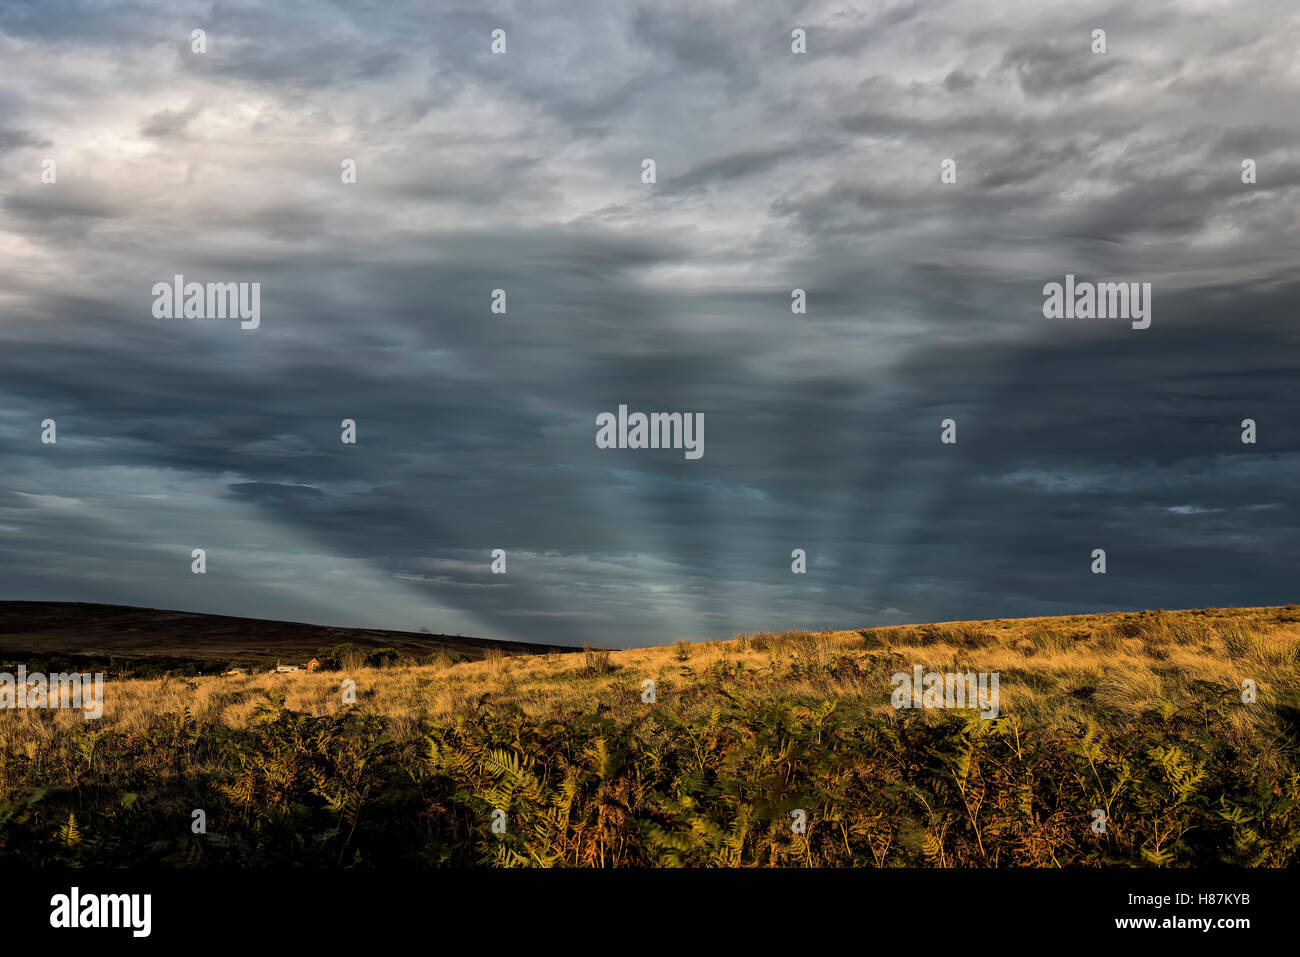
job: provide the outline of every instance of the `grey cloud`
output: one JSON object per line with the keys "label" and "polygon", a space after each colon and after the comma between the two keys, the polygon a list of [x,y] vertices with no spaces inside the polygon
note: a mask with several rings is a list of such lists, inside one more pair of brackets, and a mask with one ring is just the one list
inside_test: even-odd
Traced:
{"label": "grey cloud", "polygon": [[39,137],[28,131],[15,129],[0,129],[0,152],[6,152],[18,149],[33,147],[47,147],[52,145],[49,140]]}
{"label": "grey cloud", "polygon": [[186,128],[202,111],[202,107],[196,104],[192,104],[185,108],[177,110],[162,110],[147,118],[141,128],[141,135],[156,138],[164,138],[174,136],[184,132]]}
{"label": "grey cloud", "polygon": [[1003,60],[1003,66],[1014,70],[1020,86],[1030,97],[1044,97],[1068,91],[1076,92],[1112,72],[1124,68],[1124,58],[1114,53],[1094,54],[1084,42],[1068,47],[1058,43],[1032,42],[1008,50]]}
{"label": "grey cloud", "polygon": [[[396,5],[88,6],[66,23],[39,10],[0,13],[19,64],[0,85],[7,174],[30,146],[57,146],[58,185],[10,175],[0,186],[0,239],[14,259],[0,282],[7,320],[0,324],[0,570],[7,597],[104,601],[569,643],[639,644],[747,630],[1184,605],[1293,601],[1296,496],[1288,480],[1300,442],[1295,380],[1296,131],[1280,36],[1231,26],[1260,18],[1263,4],[1195,17],[1075,2],[1011,12],[920,4],[790,9],[767,3],[697,7],[574,2],[561,9]],[[1153,327],[1042,319],[1042,285],[1066,274],[1154,282]],[[262,326],[152,317],[150,287],[178,272],[193,280],[262,282]],[[617,409],[704,412],[706,455],[596,448],[595,415]],[[1105,23],[1118,52],[1093,60],[1086,43],[1088,22]],[[486,46],[495,25],[508,29],[510,53],[494,58]],[[209,55],[188,55],[190,26],[209,29]],[[190,548],[209,549],[209,576],[188,574]],[[1223,107],[1254,67],[1251,105]],[[1107,547],[1112,574],[1089,574],[1091,548]],[[1259,184],[1239,183],[1241,157],[1260,160]],[[791,27],[809,29],[809,54],[789,53]],[[808,549],[809,575],[790,574],[791,548]],[[639,183],[643,156],[659,161],[659,184]],[[958,184],[940,184],[938,162],[957,158]],[[959,443],[939,443],[939,420],[957,419]],[[1258,445],[1240,444],[1241,418],[1258,420]],[[339,181],[341,158],[359,159],[358,183]],[[490,550],[508,551],[510,573],[491,575]],[[58,445],[39,443],[44,418],[58,419]],[[808,315],[790,313],[792,288],[808,291]],[[508,291],[508,315],[489,311],[494,288]],[[343,418],[357,420],[357,445],[339,441]],[[1215,45],[1214,64],[1198,66],[1192,50]]]}

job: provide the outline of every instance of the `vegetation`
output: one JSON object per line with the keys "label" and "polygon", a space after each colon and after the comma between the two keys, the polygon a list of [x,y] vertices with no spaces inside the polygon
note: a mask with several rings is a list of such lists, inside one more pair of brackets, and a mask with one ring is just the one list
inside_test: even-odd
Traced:
{"label": "vegetation", "polygon": [[[443,659],[374,668],[343,647],[333,658],[342,673],[110,680],[103,719],[89,722],[72,711],[0,710],[0,857],[28,864],[218,866],[1085,866],[1289,866],[1300,860],[1300,662],[1300,606],[891,627],[838,633],[757,633],[726,642],[463,662]],[[999,673],[1001,716],[990,722],[973,711],[892,708],[890,676],[919,664],[927,670]],[[356,703],[343,703],[342,679],[356,680]],[[206,814],[206,834],[192,833],[195,809]],[[1258,688],[1256,703],[1241,700],[1247,678]],[[1096,809],[1106,812],[1105,833],[1093,833]],[[655,703],[643,702],[644,680],[654,680]],[[492,831],[495,810],[504,810],[505,833]]]}

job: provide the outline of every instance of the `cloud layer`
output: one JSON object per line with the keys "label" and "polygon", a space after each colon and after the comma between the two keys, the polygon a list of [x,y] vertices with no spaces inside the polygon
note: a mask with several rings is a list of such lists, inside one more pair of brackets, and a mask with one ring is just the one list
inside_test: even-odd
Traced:
{"label": "cloud layer", "polygon": [[[0,598],[102,601],[320,622],[621,646],[773,628],[1296,601],[1296,467],[1300,463],[1297,98],[1300,14],[1268,2],[1096,3],[568,3],[542,11],[534,4],[56,4],[0,7],[0,248],[8,267],[0,275]],[[1153,325],[1042,318],[1043,286],[1066,276],[1153,283]],[[151,286],[178,273],[196,281],[261,282],[262,324],[153,318]],[[595,416],[618,408],[705,413],[706,453],[597,449]],[[190,550],[208,550],[208,574],[190,574]],[[341,419],[357,420],[357,445],[340,443]],[[1092,549],[1107,550],[1108,575],[1090,573]],[[791,289],[807,290],[808,314],[791,314]],[[807,550],[808,574],[791,574],[791,549]],[[493,548],[507,550],[508,574],[490,574]],[[943,418],[957,420],[957,444],[940,444]],[[1241,444],[1242,419],[1257,421],[1258,443]],[[793,28],[807,30],[807,54],[790,52]],[[57,420],[58,444],[40,443],[45,418]],[[507,290],[507,315],[489,311],[495,288]],[[641,182],[642,159],[656,160],[657,183]],[[504,56],[488,49],[495,28],[508,35]],[[207,53],[191,51],[191,30],[206,30]],[[939,181],[946,158],[956,160],[957,183]],[[357,183],[340,181],[345,159],[356,161]]]}

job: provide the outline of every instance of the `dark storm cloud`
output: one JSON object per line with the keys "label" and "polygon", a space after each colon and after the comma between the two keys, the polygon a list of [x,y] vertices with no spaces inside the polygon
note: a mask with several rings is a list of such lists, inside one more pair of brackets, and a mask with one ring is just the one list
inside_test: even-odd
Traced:
{"label": "dark storm cloud", "polygon": [[[1291,602],[1299,413],[1295,396],[1297,134],[1284,26],[1261,4],[1197,14],[1070,3],[1002,13],[954,4],[809,5],[794,16],[782,4],[573,4],[559,8],[325,4],[64,6],[65,17],[6,7],[0,22],[12,67],[0,92],[0,241],[7,254],[0,325],[0,568],[7,597],[92,600],[549,641],[630,644],[762,629],[1126,608]],[[1091,279],[1152,282],[1153,325],[1042,319],[1043,285],[1071,273]],[[705,413],[705,456],[597,449],[596,414],[631,409]],[[194,281],[261,282],[262,327],[244,332],[236,320],[154,319],[152,286],[178,274]],[[1089,574],[1094,547],[1107,548],[1110,575]],[[1113,53],[1091,54],[1092,28],[1105,27]],[[808,550],[809,575],[790,574],[793,547]],[[208,549],[208,575],[189,574],[194,547]],[[510,52],[493,57],[488,34],[506,28]],[[790,54],[792,28],[808,30],[808,55]],[[958,444],[939,443],[939,421],[957,419]],[[509,573],[490,574],[491,549],[507,550]],[[1257,420],[1259,444],[1240,443],[1242,418]],[[656,159],[658,184],[640,183],[642,159]],[[794,287],[807,291],[808,315],[790,313]],[[58,159],[58,183],[40,182],[43,159]],[[208,54],[189,52],[194,28],[207,30]],[[44,419],[57,420],[58,444],[39,442]],[[357,421],[358,444],[340,443],[343,419]],[[943,159],[956,159],[957,183],[939,182]],[[1240,182],[1244,158],[1258,162],[1258,183]],[[508,292],[507,315],[489,311],[496,288]]]}
{"label": "dark storm cloud", "polygon": [[162,110],[147,119],[140,131],[142,136],[164,138],[182,133],[189,124],[201,111],[201,107],[193,104],[189,107],[181,110]]}
{"label": "dark storm cloud", "polygon": [[0,152],[29,147],[49,146],[48,142],[25,130],[7,129],[0,129]]}
{"label": "dark storm cloud", "polygon": [[95,220],[108,218],[118,214],[119,210],[104,195],[108,190],[105,186],[102,191],[81,189],[5,196],[4,207],[6,213],[18,219],[30,221],[36,228],[60,220]]}
{"label": "dark storm cloud", "polygon": [[960,70],[954,70],[946,76],[943,82],[944,88],[950,92],[957,92],[971,87],[977,82],[977,78]]}
{"label": "dark storm cloud", "polygon": [[1051,43],[1034,42],[1008,50],[1001,65],[1014,69],[1021,90],[1031,97],[1042,97],[1067,92],[1075,94],[1111,72],[1124,69],[1123,58],[1113,54],[1100,55],[1092,53],[1089,48],[1080,44],[1068,46],[1061,42]]}
{"label": "dark storm cloud", "polygon": [[727,182],[761,173],[771,169],[782,161],[803,155],[808,146],[802,143],[792,146],[755,150],[748,150],[708,160],[695,166],[681,174],[670,178],[666,184],[669,188],[684,190],[704,187],[720,182]]}

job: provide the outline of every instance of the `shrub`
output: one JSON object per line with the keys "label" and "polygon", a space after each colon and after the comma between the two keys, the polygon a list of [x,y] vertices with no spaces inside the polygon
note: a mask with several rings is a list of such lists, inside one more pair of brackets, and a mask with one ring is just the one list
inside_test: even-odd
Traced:
{"label": "shrub", "polygon": [[1068,651],[1073,645],[1072,639],[1056,629],[1046,626],[1036,626],[1025,635],[1037,652],[1061,652]]}
{"label": "shrub", "polygon": [[1239,658],[1259,655],[1262,650],[1262,643],[1258,635],[1243,622],[1239,619],[1230,619],[1219,625],[1219,633],[1225,647],[1232,656]]}
{"label": "shrub", "polygon": [[611,652],[607,649],[594,649],[589,645],[584,643],[585,672],[590,675],[598,675],[608,673],[611,669],[609,660]]}

